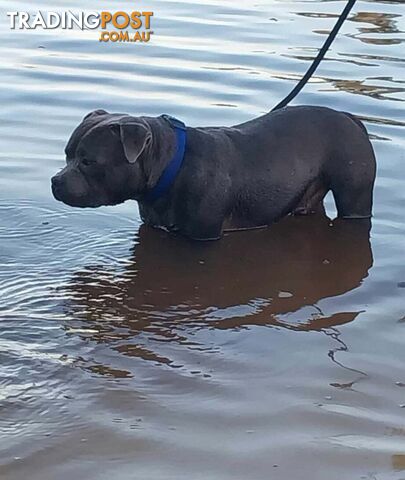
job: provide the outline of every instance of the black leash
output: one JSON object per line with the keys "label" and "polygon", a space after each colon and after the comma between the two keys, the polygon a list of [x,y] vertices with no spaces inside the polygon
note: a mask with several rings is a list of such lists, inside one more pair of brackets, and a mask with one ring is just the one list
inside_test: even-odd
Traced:
{"label": "black leash", "polygon": [[324,57],[327,51],[334,40],[342,25],[346,19],[354,5],[357,0],[349,0],[346,6],[337,21],[335,25],[321,49],[311,65],[308,70],[300,81],[289,94],[289,95],[285,98],[271,110],[274,111],[284,107],[294,98],[295,98],[305,85],[311,77]]}

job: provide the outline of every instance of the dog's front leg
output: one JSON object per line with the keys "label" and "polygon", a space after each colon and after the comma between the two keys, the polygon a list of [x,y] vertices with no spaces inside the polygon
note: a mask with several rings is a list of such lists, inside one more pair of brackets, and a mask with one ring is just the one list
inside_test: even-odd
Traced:
{"label": "dog's front leg", "polygon": [[207,218],[202,218],[197,216],[191,219],[187,224],[185,228],[179,231],[189,238],[196,241],[211,241],[220,239],[222,237],[223,229],[223,217],[219,216]]}

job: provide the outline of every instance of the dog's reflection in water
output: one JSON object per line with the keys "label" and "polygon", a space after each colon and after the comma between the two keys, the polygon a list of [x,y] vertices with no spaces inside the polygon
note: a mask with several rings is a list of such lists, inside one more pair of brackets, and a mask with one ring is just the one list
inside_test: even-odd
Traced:
{"label": "dog's reflection in water", "polygon": [[[273,325],[302,330],[320,330],[352,321],[359,312],[344,312],[325,317],[315,305],[323,298],[341,295],[358,287],[367,275],[373,261],[369,238],[370,221],[338,220],[333,223],[325,216],[308,217],[290,217],[267,229],[230,233],[218,242],[196,243],[147,227],[141,227],[130,259],[119,269],[110,271],[104,267],[89,267],[75,274],[69,286],[67,310],[80,320],[81,326],[91,331],[90,338],[99,342],[121,341],[119,351],[147,358],[149,354],[135,342],[134,337],[141,333],[154,334],[162,339],[182,341],[175,332],[176,328],[214,327],[218,329],[236,328],[251,325]],[[284,316],[302,310],[302,318],[295,323],[282,321]]]}

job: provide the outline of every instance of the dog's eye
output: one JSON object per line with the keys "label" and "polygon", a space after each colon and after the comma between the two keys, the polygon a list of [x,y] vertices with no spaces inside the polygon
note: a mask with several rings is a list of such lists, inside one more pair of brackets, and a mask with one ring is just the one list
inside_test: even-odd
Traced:
{"label": "dog's eye", "polygon": [[92,165],[96,163],[95,160],[89,159],[85,157],[85,158],[82,159],[81,162],[84,166],[88,166]]}

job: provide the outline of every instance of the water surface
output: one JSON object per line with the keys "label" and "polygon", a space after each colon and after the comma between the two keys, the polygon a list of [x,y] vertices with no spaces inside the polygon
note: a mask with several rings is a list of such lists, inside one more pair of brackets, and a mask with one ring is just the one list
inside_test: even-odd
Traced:
{"label": "water surface", "polygon": [[[372,231],[342,224],[331,227],[328,219],[291,218],[267,230],[227,235],[221,242],[201,246],[142,227],[135,202],[94,211],[70,209],[52,199],[48,178],[64,165],[63,149],[72,130],[86,113],[95,108],[146,115],[173,114],[191,125],[236,124],[266,112],[286,95],[313,59],[345,2],[247,0],[157,1],[141,1],[136,8],[155,11],[152,41],[148,44],[100,44],[96,32],[10,32],[6,15],[11,2],[0,1],[1,108],[0,120],[0,477],[9,480],[87,479],[264,480],[316,480],[405,479],[405,330],[404,177],[405,25],[402,1],[359,1],[323,64],[294,104],[319,104],[355,113],[365,120],[379,160]],[[119,1],[105,5],[89,0],[86,9],[133,9],[133,3]],[[32,10],[32,2],[13,0],[12,10]],[[57,10],[54,3],[45,0],[35,5],[35,9]],[[79,10],[83,4],[70,0],[62,9]],[[335,208],[329,198],[328,211],[332,217]]]}

